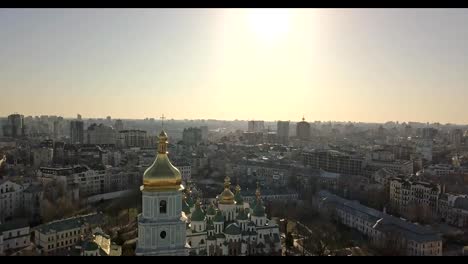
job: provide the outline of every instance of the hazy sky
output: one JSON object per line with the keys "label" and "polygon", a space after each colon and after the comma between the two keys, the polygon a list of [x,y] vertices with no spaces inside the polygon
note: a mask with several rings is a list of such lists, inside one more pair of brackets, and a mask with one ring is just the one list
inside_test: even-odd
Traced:
{"label": "hazy sky", "polygon": [[245,9],[45,9],[40,10],[16,9],[1,9],[0,14],[0,117],[16,112],[26,115],[52,115],[93,117],[138,118],[166,116],[174,119],[189,118],[299,120],[304,114],[307,120],[368,121],[407,121],[468,123],[467,103],[468,95],[468,9],[287,9],[283,10]]}

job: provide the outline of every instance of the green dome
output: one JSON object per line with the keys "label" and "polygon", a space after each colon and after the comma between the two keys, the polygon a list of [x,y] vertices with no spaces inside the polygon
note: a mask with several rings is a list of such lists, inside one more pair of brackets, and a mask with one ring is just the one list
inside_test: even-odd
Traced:
{"label": "green dome", "polygon": [[205,214],[201,208],[200,205],[200,203],[197,203],[195,206],[195,210],[193,212],[191,216],[191,221],[204,221],[205,219]]}
{"label": "green dome", "polygon": [[224,222],[224,217],[221,212],[221,211],[218,210],[216,213],[215,217],[214,218],[213,222]]}
{"label": "green dome", "polygon": [[236,192],[234,198],[234,199],[238,205],[243,205],[244,201],[242,196],[241,195],[240,190],[241,190],[239,186],[240,185],[236,186]]}
{"label": "green dome", "polygon": [[238,220],[247,220],[248,218],[248,217],[244,209],[241,209],[238,214],[236,218]]}
{"label": "green dome", "polygon": [[207,215],[214,216],[216,214],[216,210],[213,204],[212,202],[207,210]]}
{"label": "green dome", "polygon": [[221,233],[217,234],[216,233],[216,238],[225,238],[225,235]]}
{"label": "green dome", "polygon": [[259,198],[259,200],[256,204],[255,208],[253,210],[253,215],[258,217],[262,217],[265,216],[265,207],[264,207],[262,202]]}
{"label": "green dome", "polygon": [[186,201],[189,207],[192,208],[195,204],[195,203],[192,198],[191,196],[187,196],[187,197]]}
{"label": "green dome", "polygon": [[192,212],[190,212],[190,207],[187,202],[185,198],[182,203],[182,209],[185,214],[188,215]]}
{"label": "green dome", "polygon": [[253,210],[256,206],[256,204],[257,202],[255,198],[251,203],[250,201],[250,209]]}

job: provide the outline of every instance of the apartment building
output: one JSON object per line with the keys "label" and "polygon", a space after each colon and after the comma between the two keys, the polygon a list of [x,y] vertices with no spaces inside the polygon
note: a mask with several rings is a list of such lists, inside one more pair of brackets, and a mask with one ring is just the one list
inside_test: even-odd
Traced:
{"label": "apartment building", "polygon": [[390,204],[393,210],[406,217],[410,217],[410,211],[415,207],[428,208],[433,216],[436,216],[438,211],[438,202],[441,191],[440,185],[421,181],[413,181],[400,177],[395,177],[390,180],[390,188],[389,192],[390,196]]}
{"label": "apartment building", "polygon": [[401,254],[413,256],[442,256],[442,239],[440,235],[430,228],[414,224],[365,206],[356,201],[347,200],[326,191],[320,191],[317,196],[316,206],[323,212],[331,213],[339,221],[343,224],[349,227],[357,230],[368,238],[372,245],[378,248],[384,248],[393,245]]}

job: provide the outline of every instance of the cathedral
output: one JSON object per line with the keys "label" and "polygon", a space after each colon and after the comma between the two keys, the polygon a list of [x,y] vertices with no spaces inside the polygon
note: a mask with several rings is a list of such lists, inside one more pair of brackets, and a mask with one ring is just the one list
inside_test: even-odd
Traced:
{"label": "cathedral", "polygon": [[240,186],[236,186],[234,194],[231,189],[230,178],[226,176],[222,193],[216,197],[216,201],[208,205],[202,205],[199,199],[194,200],[190,191],[181,186],[181,175],[178,169],[171,164],[167,154],[167,135],[163,130],[159,137],[158,153],[154,162],[144,173],[142,190],[143,202],[142,212],[138,217],[138,239],[136,251],[136,255],[206,255],[210,256],[231,255],[281,255],[281,249],[280,234],[278,225],[267,218],[259,187],[257,187],[256,198],[253,202],[249,203],[244,202]]}

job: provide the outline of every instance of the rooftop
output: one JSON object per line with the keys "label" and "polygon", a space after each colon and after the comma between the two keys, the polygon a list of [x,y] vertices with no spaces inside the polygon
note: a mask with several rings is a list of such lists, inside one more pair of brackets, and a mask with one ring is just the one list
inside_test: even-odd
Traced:
{"label": "rooftop", "polygon": [[1,224],[0,225],[0,233],[7,231],[14,230],[26,227],[29,227],[29,224],[27,219],[16,219],[13,221],[8,222]]}
{"label": "rooftop", "polygon": [[319,194],[323,201],[330,203],[337,207],[361,218],[365,219],[370,222],[375,222],[373,228],[382,231],[390,233],[398,233],[404,236],[408,239],[419,242],[428,242],[441,240],[440,234],[428,227],[414,224],[376,210],[365,206],[356,201],[351,201],[332,194],[326,191],[320,191]]}
{"label": "rooftop", "polygon": [[104,215],[101,213],[92,213],[94,214],[83,215],[65,219],[53,221],[39,226],[36,229],[43,233],[55,232],[59,232],[71,229],[79,228],[86,223],[94,224],[101,223],[103,219]]}

